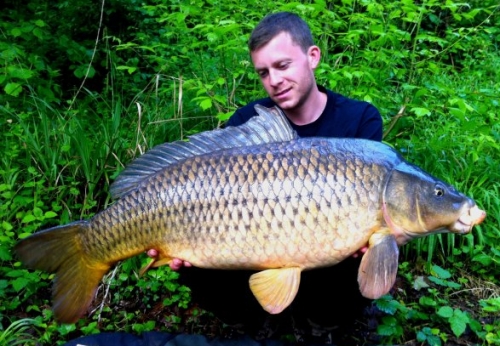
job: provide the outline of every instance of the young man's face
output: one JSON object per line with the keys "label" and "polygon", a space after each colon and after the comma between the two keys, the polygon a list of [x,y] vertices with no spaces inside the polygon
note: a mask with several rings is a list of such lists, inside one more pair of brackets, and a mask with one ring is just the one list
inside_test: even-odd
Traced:
{"label": "young man's face", "polygon": [[276,36],[265,45],[250,53],[255,69],[259,75],[265,89],[273,101],[284,110],[292,110],[300,108],[307,99],[315,86],[314,70],[319,63],[320,51],[317,46],[311,46],[306,53],[297,45],[293,43],[289,33],[283,32]]}

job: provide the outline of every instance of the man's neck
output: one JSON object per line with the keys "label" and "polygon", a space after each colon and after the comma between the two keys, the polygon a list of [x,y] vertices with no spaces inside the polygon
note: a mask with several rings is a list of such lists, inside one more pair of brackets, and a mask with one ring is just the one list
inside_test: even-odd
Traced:
{"label": "man's neck", "polygon": [[301,105],[297,109],[285,110],[284,112],[290,121],[296,125],[303,126],[312,123],[318,119],[324,110],[326,106],[327,100],[327,94],[322,92],[315,86],[309,98]]}

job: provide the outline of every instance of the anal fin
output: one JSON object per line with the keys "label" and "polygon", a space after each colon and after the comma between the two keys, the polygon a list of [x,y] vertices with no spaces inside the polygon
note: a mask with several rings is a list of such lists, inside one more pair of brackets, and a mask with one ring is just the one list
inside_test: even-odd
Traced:
{"label": "anal fin", "polygon": [[249,280],[250,288],[261,306],[268,312],[272,314],[278,314],[291,304],[297,294],[300,283],[301,269],[296,267],[291,268],[268,269],[252,275]]}

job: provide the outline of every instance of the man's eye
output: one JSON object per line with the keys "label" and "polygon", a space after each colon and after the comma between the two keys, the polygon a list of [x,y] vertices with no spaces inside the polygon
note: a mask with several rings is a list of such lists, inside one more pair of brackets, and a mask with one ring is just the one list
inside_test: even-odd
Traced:
{"label": "man's eye", "polygon": [[261,78],[263,78],[267,76],[267,71],[259,71],[258,74]]}
{"label": "man's eye", "polygon": [[283,63],[279,65],[279,69],[283,70],[288,68],[289,67],[289,63]]}

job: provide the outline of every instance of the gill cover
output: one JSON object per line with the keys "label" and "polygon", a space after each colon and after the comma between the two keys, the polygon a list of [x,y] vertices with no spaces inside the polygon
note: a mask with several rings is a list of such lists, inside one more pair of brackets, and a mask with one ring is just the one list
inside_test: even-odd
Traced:
{"label": "gill cover", "polygon": [[459,218],[464,208],[471,206],[471,200],[457,191],[451,186],[425,172],[412,164],[404,161],[397,165],[388,177],[383,195],[383,211],[387,224],[393,231],[400,246],[413,238],[446,231],[453,231],[452,226]]}

